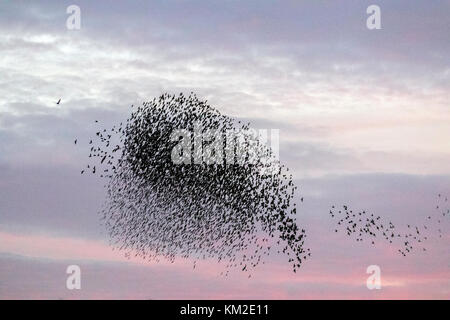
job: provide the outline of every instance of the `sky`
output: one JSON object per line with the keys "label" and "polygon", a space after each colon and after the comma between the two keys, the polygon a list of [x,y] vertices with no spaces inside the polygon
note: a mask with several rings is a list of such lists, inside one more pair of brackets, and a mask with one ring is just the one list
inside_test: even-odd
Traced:
{"label": "sky", "polygon": [[[443,221],[444,238],[430,237],[428,252],[414,252],[406,257],[400,256],[393,247],[378,243],[374,246],[335,233],[328,212],[332,205],[347,204],[358,210],[369,210],[404,227],[408,222],[420,224],[435,208],[438,194],[450,195],[450,14],[450,1],[383,0],[297,1],[171,1],[14,1],[0,0],[0,299],[218,299],[450,299],[449,221]],[[100,119],[106,125],[121,122],[129,115],[131,105],[138,105],[165,92],[175,93],[192,91],[226,115],[248,121],[256,128],[280,129],[280,160],[290,168],[304,200],[299,206],[297,221],[307,231],[312,257],[294,275],[283,257],[274,255],[248,279],[238,269],[226,278],[219,276],[220,267],[213,261],[204,261],[193,270],[191,261],[179,259],[174,263],[126,260],[120,252],[112,250],[98,214],[105,197],[102,180],[79,173],[87,163],[85,146],[74,146],[73,140],[87,141],[95,130],[93,119]],[[82,290],[66,290],[66,267],[72,264],[80,265],[82,272]],[[366,7],[375,3],[381,8],[381,30],[368,30]],[[67,7],[74,4],[81,8],[81,29],[71,31],[66,27]],[[381,290],[368,290],[366,267],[377,264],[381,270]]]}

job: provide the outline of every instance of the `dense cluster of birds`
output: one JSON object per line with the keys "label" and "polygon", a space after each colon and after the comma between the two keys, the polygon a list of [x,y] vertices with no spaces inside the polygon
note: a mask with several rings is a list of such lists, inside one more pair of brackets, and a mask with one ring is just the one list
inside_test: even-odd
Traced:
{"label": "dense cluster of birds", "polygon": [[441,239],[443,234],[442,230],[442,226],[450,216],[450,211],[448,197],[438,194],[437,199],[438,202],[434,213],[427,216],[423,224],[419,225],[408,224],[400,230],[391,221],[387,221],[380,216],[375,215],[365,210],[361,211],[354,211],[350,209],[348,205],[343,205],[341,209],[333,205],[329,212],[330,218],[337,219],[335,233],[343,232],[348,236],[355,237],[357,242],[368,241],[374,246],[378,238],[397,246],[399,254],[405,256],[411,253],[416,248],[423,251],[427,251],[425,244],[432,234],[436,235]]}
{"label": "dense cluster of birds", "polygon": [[[230,131],[249,132],[250,126],[223,115],[205,101],[200,101],[194,93],[174,95],[166,93],[133,109],[127,121],[108,129],[100,128],[90,141],[89,164],[80,172],[96,174],[106,179],[107,198],[101,213],[113,246],[129,256],[133,255],[157,260],[163,257],[173,261],[177,257],[200,259],[214,259],[225,264],[225,276],[232,267],[246,272],[259,264],[275,248],[286,255],[295,272],[311,254],[309,249],[304,248],[305,230],[297,226],[296,219],[297,208],[294,199],[297,188],[294,184],[288,169],[276,160],[263,161],[257,157],[251,161],[246,161],[250,155],[242,161],[230,161],[229,157],[220,162],[206,163],[195,163],[194,158],[202,157],[202,148],[194,147],[196,139],[210,129],[225,135]],[[181,128],[190,134],[190,142],[194,142],[186,161],[174,164],[173,153],[183,137],[173,137],[173,133]],[[270,155],[272,149],[249,134],[245,134],[245,146],[251,146],[263,154]],[[227,155],[236,153],[236,145],[225,138],[216,141]],[[200,140],[203,148],[209,141]],[[101,122],[95,120],[96,125],[101,126]],[[196,131],[199,123],[201,130]]]}

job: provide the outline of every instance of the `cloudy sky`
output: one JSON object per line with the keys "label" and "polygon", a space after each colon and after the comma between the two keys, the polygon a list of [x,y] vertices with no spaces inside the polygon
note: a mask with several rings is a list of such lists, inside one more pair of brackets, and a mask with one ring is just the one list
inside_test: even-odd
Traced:
{"label": "cloudy sky", "polygon": [[[450,298],[449,221],[443,222],[444,237],[431,236],[428,252],[415,252],[407,257],[399,256],[395,248],[379,244],[373,247],[333,233],[334,227],[327,214],[331,205],[349,204],[356,210],[368,210],[402,225],[410,221],[419,224],[435,209],[438,193],[450,195],[450,0],[422,1],[411,0],[269,1],[261,0],[239,1],[16,1],[0,0],[0,298],[140,298],[144,299],[179,298],[369,298]],[[235,271],[227,278],[218,277],[218,265],[207,260],[193,270],[190,261],[180,260],[173,264],[127,260],[119,253],[110,249],[105,231],[100,224],[98,212],[105,198],[101,180],[79,174],[87,160],[85,147],[73,145],[73,140],[86,141],[95,129],[93,119],[100,119],[107,125],[125,120],[131,107],[166,92],[175,93],[192,91],[228,116],[249,120],[255,127],[280,129],[280,160],[290,167],[305,199],[297,219],[307,231],[313,257],[294,275],[283,258],[275,255],[249,279]],[[76,264],[82,268],[82,290],[66,290],[66,266]],[[368,290],[366,268],[370,265],[381,266],[382,290]],[[381,31],[366,28],[367,7],[376,3],[381,9]],[[74,3],[81,8],[81,30],[68,30],[66,8]]]}

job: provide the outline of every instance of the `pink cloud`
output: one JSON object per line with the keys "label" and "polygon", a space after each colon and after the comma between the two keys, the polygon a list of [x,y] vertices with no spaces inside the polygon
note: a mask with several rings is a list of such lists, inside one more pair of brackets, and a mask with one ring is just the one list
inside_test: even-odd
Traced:
{"label": "pink cloud", "polygon": [[[237,270],[228,277],[219,277],[220,266],[211,261],[201,261],[195,270],[192,269],[192,261],[179,259],[173,264],[163,260],[159,263],[146,261],[136,258],[128,260],[120,252],[114,251],[104,242],[93,240],[84,240],[67,237],[54,237],[43,235],[23,235],[0,231],[0,252],[43,259],[51,259],[56,264],[80,259],[80,264],[101,263],[101,270],[105,270],[94,277],[87,289],[78,295],[73,296],[64,291],[53,294],[68,299],[86,298],[91,299],[133,299],[147,299],[150,291],[154,296],[158,292],[155,298],[186,299],[249,299],[253,298],[268,299],[360,299],[449,298],[448,287],[450,274],[447,268],[438,268],[432,271],[415,270],[407,264],[401,264],[395,271],[385,262],[393,258],[386,248],[379,251],[377,261],[383,266],[381,290],[368,290],[365,285],[368,276],[365,272],[364,262],[358,258],[350,261],[342,257],[312,259],[294,275],[286,264],[272,260],[265,265],[255,270],[251,278],[247,279],[247,274]],[[11,284],[12,292],[0,294],[4,297],[24,297],[33,299],[54,298],[50,293],[40,292],[42,285],[30,288],[26,293],[18,292],[14,293],[20,286]],[[119,284],[123,283],[124,290],[104,290],[112,276]],[[16,270],[2,271],[13,282],[26,276],[13,276]],[[111,263],[119,263],[120,269],[109,270]],[[50,286],[51,278],[39,279]]]}

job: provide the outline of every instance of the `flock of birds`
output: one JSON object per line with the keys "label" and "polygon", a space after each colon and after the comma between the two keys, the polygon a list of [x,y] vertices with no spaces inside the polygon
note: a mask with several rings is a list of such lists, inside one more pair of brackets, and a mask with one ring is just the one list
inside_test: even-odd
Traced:
{"label": "flock of birds", "polygon": [[435,213],[427,216],[422,225],[415,225],[407,224],[401,231],[390,221],[385,221],[380,217],[366,211],[353,211],[347,205],[343,205],[342,208],[337,208],[333,205],[329,212],[330,218],[337,219],[335,233],[343,232],[348,236],[355,237],[357,242],[368,241],[374,246],[377,239],[382,239],[398,247],[398,252],[403,256],[410,254],[415,248],[419,247],[419,250],[427,251],[425,244],[431,235],[437,235],[441,239],[443,234],[442,230],[442,226],[447,216],[450,216],[450,211],[448,197],[438,194],[437,199],[438,202],[435,209]]}
{"label": "flock of birds", "polygon": [[[225,276],[232,267],[247,271],[264,262],[264,258],[274,249],[285,254],[295,273],[304,260],[311,256],[310,250],[304,248],[305,231],[296,224],[296,204],[293,200],[297,189],[287,168],[278,163],[258,161],[228,162],[208,164],[204,163],[173,163],[171,155],[177,141],[172,141],[171,136],[176,129],[186,129],[191,133],[193,142],[199,133],[194,130],[194,125],[201,123],[202,130],[215,130],[224,134],[230,130],[248,131],[249,126],[224,115],[191,93],[189,96],[164,94],[138,107],[134,107],[130,116],[126,121],[109,129],[101,128],[90,141],[89,164],[80,172],[96,174],[106,179],[107,198],[102,210],[102,218],[110,236],[112,246],[123,251],[128,258],[132,255],[158,260],[163,256],[173,262],[176,257],[191,258],[195,260],[212,258],[225,264]],[[235,152],[234,145],[223,139],[222,144],[225,151]],[[256,144],[264,153],[271,153],[270,148],[263,144]],[[255,145],[254,137],[246,136],[246,142]],[[198,156],[198,150],[192,148],[192,156]],[[267,166],[273,166],[267,175]]]}
{"label": "flock of birds", "polygon": [[[231,130],[247,131],[251,127],[222,114],[192,93],[188,97],[183,94],[171,95],[166,93],[134,109],[127,120],[109,129],[102,128],[89,140],[90,150],[89,157],[90,163],[80,172],[96,174],[106,179],[107,198],[102,210],[102,218],[109,233],[112,245],[125,253],[127,257],[136,256],[159,261],[162,256],[173,262],[176,257],[194,258],[194,269],[197,260],[213,258],[225,263],[226,269],[222,274],[228,275],[230,267],[248,271],[257,266],[274,249],[287,255],[295,273],[304,260],[311,256],[310,249],[304,249],[305,230],[299,228],[296,222],[297,207],[294,199],[297,188],[294,184],[289,169],[278,163],[263,161],[256,161],[209,163],[173,163],[172,154],[177,141],[173,141],[172,133],[179,129],[185,129],[191,134],[192,142],[207,129],[225,134]],[[437,226],[437,234],[442,238],[442,223],[450,213],[447,197],[439,194],[435,214],[429,215],[422,225],[408,225],[400,230],[391,222],[364,210],[356,212],[344,204],[341,208],[331,207],[328,215],[337,220],[335,232],[343,232],[349,236],[355,237],[357,242],[368,241],[374,245],[378,238],[398,246],[398,253],[405,256],[417,247],[426,252],[425,243],[428,239],[433,226]],[[261,149],[262,153],[271,154],[270,148],[256,141],[250,135],[245,137],[247,143]],[[219,141],[225,152],[236,152],[235,147],[225,139]],[[192,148],[192,159],[202,156],[197,148]],[[203,131],[197,133],[194,127],[200,123]],[[267,166],[272,167],[267,175]]]}

